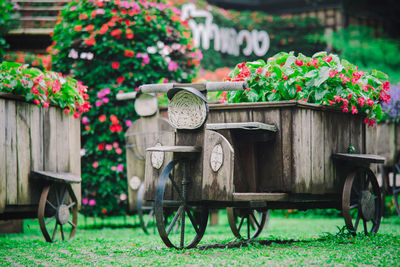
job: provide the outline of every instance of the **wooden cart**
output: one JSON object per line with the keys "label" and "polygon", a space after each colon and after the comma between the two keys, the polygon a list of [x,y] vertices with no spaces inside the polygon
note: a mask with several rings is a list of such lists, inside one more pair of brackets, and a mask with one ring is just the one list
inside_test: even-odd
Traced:
{"label": "wooden cart", "polygon": [[381,190],[383,199],[388,195],[392,195],[394,200],[394,204],[399,217],[400,215],[400,176],[400,125],[395,123],[378,123],[374,129],[368,129],[367,133],[367,137],[371,147],[371,150],[376,150],[373,152],[386,158],[385,164],[381,165],[378,170],[382,179],[381,182]]}
{"label": "wooden cart", "polygon": [[141,227],[146,234],[149,234],[148,227],[150,222],[154,221],[154,207],[153,202],[148,202],[143,199],[144,191],[145,154],[147,148],[153,145],[156,137],[174,131],[165,118],[160,118],[158,110],[158,101],[156,96],[148,94],[143,94],[137,95],[136,92],[131,93],[121,93],[117,95],[117,99],[123,101],[135,101],[134,106],[136,114],[140,116],[128,129],[125,135],[126,146],[127,173],[129,214],[138,214],[139,220]]}
{"label": "wooden cart", "polygon": [[[168,247],[189,248],[196,246],[203,236],[207,225],[208,209],[231,207],[237,222],[229,222],[238,236],[249,239],[261,232],[265,219],[265,212],[271,209],[302,209],[333,208],[342,210],[347,228],[355,233],[360,225],[366,234],[378,232],[382,214],[380,189],[375,176],[368,166],[372,163],[384,163],[384,157],[365,154],[365,127],[361,117],[345,114],[334,108],[291,101],[263,103],[245,103],[208,106],[204,96],[208,91],[243,90],[247,84],[240,82],[229,83],[144,85],[139,88],[143,92],[167,92],[170,102],[168,109],[169,121],[176,131],[167,135],[159,136],[154,147],[147,149],[145,179],[145,199],[155,201],[155,211],[157,228],[161,238]],[[361,154],[346,154],[349,146],[355,146]],[[178,224],[181,230],[177,235],[172,231]]]}
{"label": "wooden cart", "polygon": [[[38,217],[41,230],[47,242],[52,242],[58,237],[65,238],[65,233],[70,237],[74,236],[77,226],[77,215],[80,204],[80,122],[71,116],[65,115],[62,109],[57,107],[40,108],[33,104],[25,102],[24,98],[8,94],[0,94],[0,219],[4,220],[20,218],[31,218]],[[62,235],[57,236],[58,229]]]}

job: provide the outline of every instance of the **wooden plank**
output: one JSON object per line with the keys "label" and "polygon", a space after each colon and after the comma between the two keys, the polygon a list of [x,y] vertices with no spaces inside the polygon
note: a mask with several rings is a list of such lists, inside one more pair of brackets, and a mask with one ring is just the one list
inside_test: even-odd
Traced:
{"label": "wooden plank", "polygon": [[[80,151],[81,147],[80,132],[80,120],[76,119],[70,115],[65,115],[69,121],[69,127],[68,131],[69,135],[69,160],[68,158],[69,164],[69,173],[81,177],[81,162]],[[71,184],[72,188],[76,196],[78,203],[78,210],[81,206],[81,183],[78,184]]]}
{"label": "wooden plank", "polygon": [[[43,118],[42,109],[33,104],[29,105],[31,117],[30,132],[31,158],[30,159],[31,171],[38,170],[40,171],[43,170],[43,142],[44,144],[43,135]],[[30,203],[39,203],[41,193],[42,189],[42,184],[35,182],[30,182],[29,186],[31,194],[31,198]]]}
{"label": "wooden plank", "polygon": [[204,146],[203,168],[202,187],[202,200],[231,201],[234,188],[233,178],[234,176],[234,149],[226,138],[222,135],[214,131],[207,130],[205,131]]}
{"label": "wooden plank", "polygon": [[56,114],[56,108],[52,107],[47,108],[43,110],[43,138],[44,142],[43,146],[44,160],[44,170],[49,171],[57,171],[57,135],[56,137],[57,132],[56,127],[57,127]]}
{"label": "wooden plank", "polygon": [[150,147],[145,150],[147,151],[151,151],[168,152],[172,152],[191,153],[198,153],[202,151],[202,148],[198,146],[158,146],[154,147]]}
{"label": "wooden plank", "polygon": [[311,111],[311,173],[311,177],[312,181],[311,188],[311,193],[316,194],[324,194],[325,190],[324,173],[324,150],[325,146],[324,141],[324,129],[325,125],[323,116],[326,114],[320,111]]}
{"label": "wooden plank", "polygon": [[72,183],[80,183],[81,181],[81,177],[77,175],[71,173],[46,171],[32,171],[32,177],[42,179],[59,182]]}
{"label": "wooden plank", "polygon": [[263,130],[267,131],[276,132],[277,130],[276,126],[274,125],[258,122],[251,122],[231,123],[228,122],[224,123],[207,123],[206,125],[206,129],[211,130],[233,129],[240,129],[252,131],[253,130]]}
{"label": "wooden plank", "polygon": [[393,166],[393,163],[395,155],[396,143],[395,128],[394,124],[381,123],[377,125],[376,124],[377,130],[377,154],[378,154],[387,158],[386,164],[384,165],[389,166]]}
{"label": "wooden plank", "polygon": [[6,171],[7,181],[7,200],[6,205],[15,205],[18,203],[17,178],[17,151],[16,120],[16,101],[7,100],[5,105],[6,109],[6,127],[5,125],[6,133],[6,157],[7,167]]}
{"label": "wooden plank", "polygon": [[[58,108],[54,108],[56,114],[56,123],[55,128],[57,139],[56,145],[55,150],[56,148],[56,158],[57,156],[56,164],[57,172],[69,172],[69,161],[70,157],[69,153],[74,153],[68,149],[70,149],[69,142],[69,119],[64,113],[62,109]],[[52,109],[54,107],[49,107]]]}
{"label": "wooden plank", "polygon": [[385,162],[385,158],[381,156],[377,155],[366,154],[362,154],[342,153],[336,153],[332,155],[333,160],[334,159],[340,160],[351,161],[357,163],[365,164],[378,163],[383,163]]}
{"label": "wooden plank", "polygon": [[1,215],[4,211],[6,205],[7,195],[7,185],[6,174],[7,174],[6,170],[7,166],[6,157],[6,117],[6,100],[2,99],[0,99],[0,213]]}
{"label": "wooden plank", "polygon": [[30,116],[30,104],[21,102],[18,102],[16,106],[16,115],[17,143],[18,185],[18,205],[30,204],[30,189],[29,176],[31,168],[30,164],[31,160],[30,141],[30,127],[31,121]]}
{"label": "wooden plank", "polygon": [[336,166],[331,159],[331,155],[337,152],[338,135],[341,130],[340,128],[336,126],[338,122],[338,113],[325,112],[324,123],[324,143],[325,141],[324,148],[324,172],[325,192],[333,193],[334,181],[336,178]]}
{"label": "wooden plank", "polygon": [[[274,108],[276,109],[259,109],[253,110],[252,114],[253,120],[276,126],[278,130],[272,140],[268,142],[258,142],[253,144],[253,150],[248,151],[249,155],[244,154],[244,157],[249,157],[256,163],[253,168],[255,169],[254,176],[256,189],[249,192],[272,192],[281,191],[283,186],[283,181],[282,142],[282,130],[280,109]],[[252,169],[246,169],[246,172],[252,173]],[[252,140],[247,140],[248,142],[252,142]],[[247,166],[243,167],[247,168]]]}
{"label": "wooden plank", "polygon": [[292,186],[294,182],[292,172],[292,141],[294,137],[292,135],[293,128],[292,117],[292,108],[282,108],[280,115],[280,123],[282,151],[282,190],[285,192],[290,192]]}
{"label": "wooden plank", "polygon": [[255,201],[259,200],[272,201],[284,201],[288,200],[288,196],[290,196],[286,193],[233,193],[233,200],[236,201]]}

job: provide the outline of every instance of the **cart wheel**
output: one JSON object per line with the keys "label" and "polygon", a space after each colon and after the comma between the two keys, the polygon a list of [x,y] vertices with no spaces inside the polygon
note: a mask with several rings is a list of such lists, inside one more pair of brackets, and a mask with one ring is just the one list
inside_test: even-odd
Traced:
{"label": "cart wheel", "polygon": [[363,228],[365,234],[373,233],[377,233],[381,222],[382,215],[381,192],[376,178],[373,172],[368,168],[360,168],[349,174],[345,181],[342,198],[342,210],[347,228],[355,235],[361,219],[362,220]]}
{"label": "cart wheel", "polygon": [[70,185],[71,184],[59,183],[52,183],[44,187],[41,194],[38,211],[38,218],[41,230],[44,237],[47,242],[53,242],[56,238],[58,228],[61,234],[61,240],[65,239],[65,233],[69,233],[69,239],[74,236],[77,226],[77,215],[78,211],[77,206],[77,199]]}
{"label": "cart wheel", "polygon": [[[262,212],[258,212],[254,209],[238,208],[234,208],[230,207],[226,208],[228,217],[229,224],[232,232],[236,238],[240,239],[249,240],[257,238],[262,231],[264,229],[268,226],[270,211]],[[246,220],[247,227],[243,227],[244,221]]]}
{"label": "cart wheel", "polygon": [[152,222],[151,224],[154,228],[154,205],[149,206],[145,206],[143,205],[144,201],[143,196],[144,198],[144,184],[142,183],[139,188],[138,192],[137,201],[137,210],[139,217],[140,224],[145,234],[149,234],[149,232],[147,229],[149,225],[150,222]]}
{"label": "cart wheel", "polygon": [[[399,217],[400,215],[400,206],[399,208],[400,200],[400,183],[399,179],[400,173],[400,165],[397,163],[395,163],[394,168],[395,166],[395,169],[393,173],[393,179],[392,190],[394,201],[395,206],[398,214]],[[399,161],[395,161],[397,162]]]}
{"label": "cart wheel", "polygon": [[[181,161],[174,160],[169,163],[162,172],[158,183],[155,201],[155,211],[156,223],[159,234],[166,246],[173,247],[178,249],[191,248],[195,247],[200,241],[204,234],[207,225],[208,213],[208,208],[188,202],[186,197],[187,193],[187,187],[190,181],[186,181],[184,177],[181,183],[176,183],[176,178],[173,177],[174,167],[179,163],[185,164]],[[171,192],[166,192],[166,187],[169,180],[168,189],[171,188]],[[180,228],[180,231],[173,231],[174,228]],[[176,196],[174,197],[180,200],[174,200],[171,196]]]}

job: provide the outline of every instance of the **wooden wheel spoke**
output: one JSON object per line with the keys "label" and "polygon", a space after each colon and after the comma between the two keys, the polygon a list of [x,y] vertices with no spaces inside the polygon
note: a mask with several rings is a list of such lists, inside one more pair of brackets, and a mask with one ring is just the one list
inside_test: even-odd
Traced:
{"label": "wooden wheel spoke", "polygon": [[49,200],[46,200],[46,203],[50,205],[49,206],[53,208],[54,210],[58,210],[57,209]]}
{"label": "wooden wheel spoke", "polygon": [[62,224],[60,224],[60,229],[61,235],[63,242],[65,240],[63,228]]}
{"label": "wooden wheel spoke", "polygon": [[244,218],[246,217],[242,217],[239,223],[238,228],[238,232],[240,233],[241,228],[243,224]]}
{"label": "wooden wheel spoke", "polygon": [[377,222],[375,218],[372,218],[372,222],[374,226],[377,225]]}
{"label": "wooden wheel spoke", "polygon": [[180,248],[183,248],[184,246],[184,241],[185,225],[185,211],[186,209],[184,205],[183,208],[181,218],[181,233],[180,244]]}
{"label": "wooden wheel spoke", "polygon": [[250,239],[250,224],[251,224],[250,220],[250,216],[248,214],[247,216],[247,238]]}
{"label": "wooden wheel spoke", "polygon": [[69,220],[68,223],[74,228],[76,228],[76,226],[73,222]]}
{"label": "wooden wheel spoke", "polygon": [[61,204],[64,204],[65,202],[65,198],[67,191],[67,186],[64,186],[63,189],[63,193],[61,195]]}
{"label": "wooden wheel spoke", "polygon": [[359,213],[358,213],[355,223],[354,228],[355,232],[357,229],[361,218],[361,214]]}
{"label": "wooden wheel spoke", "polygon": [[359,207],[359,203],[355,203],[357,204],[354,204],[350,206],[350,210],[354,209]]}
{"label": "wooden wheel spoke", "polygon": [[250,213],[250,215],[254,222],[257,226],[257,229],[261,227],[253,213]]}
{"label": "wooden wheel spoke", "polygon": [[177,192],[181,201],[185,201],[185,200],[180,189],[174,180],[172,175],[171,174],[167,177],[169,177],[169,179],[171,182],[173,186]]}
{"label": "wooden wheel spoke", "polygon": [[166,232],[168,236],[179,218],[183,210],[184,206],[180,206],[173,219],[169,225],[167,230]]}
{"label": "wooden wheel spoke", "polygon": [[148,215],[148,217],[145,223],[145,227],[147,227],[152,217],[153,217],[154,211],[155,210],[151,209]]}
{"label": "wooden wheel spoke", "polygon": [[51,240],[54,241],[55,237],[58,224],[59,223],[56,223],[54,228]]}
{"label": "wooden wheel spoke", "polygon": [[368,234],[367,223],[367,221],[363,219],[363,225],[365,234]]}
{"label": "wooden wheel spoke", "polygon": [[360,195],[360,193],[354,186],[353,188],[352,186],[351,191],[354,195],[356,199],[359,199]]}
{"label": "wooden wheel spoke", "polygon": [[189,209],[186,209],[186,213],[187,213],[190,220],[197,234],[199,234],[198,224],[196,218],[191,214]]}
{"label": "wooden wheel spoke", "polygon": [[53,216],[52,217],[47,220],[46,220],[45,224],[47,225],[48,224],[56,218],[57,217]]}

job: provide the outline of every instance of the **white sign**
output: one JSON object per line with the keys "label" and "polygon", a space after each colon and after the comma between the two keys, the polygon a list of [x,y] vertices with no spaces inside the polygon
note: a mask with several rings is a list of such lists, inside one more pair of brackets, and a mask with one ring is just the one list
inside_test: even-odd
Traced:
{"label": "white sign", "polygon": [[[264,56],[268,51],[270,44],[269,34],[265,31],[252,30],[251,32],[247,30],[242,30],[238,32],[232,28],[220,28],[215,24],[212,23],[213,17],[210,12],[202,10],[197,10],[195,4],[191,3],[182,6],[181,20],[188,20],[188,24],[192,31],[194,45],[197,47],[201,47],[207,51],[210,47],[210,41],[214,39],[214,50],[232,55],[239,56],[240,52],[240,47],[245,44],[247,45],[241,51],[246,57],[253,53],[260,57]],[[196,22],[195,20],[190,18],[205,18],[205,23]]]}

